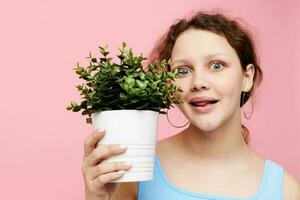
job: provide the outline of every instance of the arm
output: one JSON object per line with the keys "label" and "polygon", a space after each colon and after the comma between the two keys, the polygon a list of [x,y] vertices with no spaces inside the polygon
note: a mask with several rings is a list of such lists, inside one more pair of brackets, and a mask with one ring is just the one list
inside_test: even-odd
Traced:
{"label": "arm", "polygon": [[138,189],[137,182],[127,182],[125,183],[119,183],[116,190],[113,194],[111,200],[137,200],[137,193]]}

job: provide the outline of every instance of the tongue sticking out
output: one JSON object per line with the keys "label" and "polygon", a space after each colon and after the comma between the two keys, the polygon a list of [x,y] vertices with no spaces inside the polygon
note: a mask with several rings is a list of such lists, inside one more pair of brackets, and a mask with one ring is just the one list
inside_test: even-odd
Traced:
{"label": "tongue sticking out", "polygon": [[199,106],[203,107],[207,105],[208,104],[213,104],[217,102],[215,101],[207,101],[203,102],[195,102],[191,104],[195,106]]}
{"label": "tongue sticking out", "polygon": [[203,107],[210,103],[211,102],[200,102],[198,103],[194,103],[195,106],[199,106]]}

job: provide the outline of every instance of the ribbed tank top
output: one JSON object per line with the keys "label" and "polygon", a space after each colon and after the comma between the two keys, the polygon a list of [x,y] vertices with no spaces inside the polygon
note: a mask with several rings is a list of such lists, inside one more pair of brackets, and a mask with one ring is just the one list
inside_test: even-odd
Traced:
{"label": "ribbed tank top", "polygon": [[284,196],[283,191],[284,172],[283,167],[278,164],[274,161],[266,159],[264,167],[263,174],[258,191],[254,194],[246,198],[237,198],[226,196],[210,195],[210,194],[190,192],[180,188],[174,185],[168,180],[163,171],[160,162],[159,157],[155,154],[155,158],[154,177],[152,181],[146,181],[138,182],[138,200],[283,200]]}

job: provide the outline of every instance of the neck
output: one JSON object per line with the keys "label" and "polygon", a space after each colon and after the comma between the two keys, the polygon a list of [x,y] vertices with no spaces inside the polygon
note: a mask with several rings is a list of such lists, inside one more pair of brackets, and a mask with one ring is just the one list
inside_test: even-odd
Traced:
{"label": "neck", "polygon": [[214,161],[236,161],[244,158],[245,159],[250,152],[250,148],[249,147],[244,140],[242,132],[240,117],[240,110],[230,119],[221,126],[214,130],[209,132],[202,131],[197,127],[192,124],[185,130],[180,135],[180,142],[185,152],[185,155],[190,157],[193,160],[197,161],[197,159],[201,158],[201,160]]}

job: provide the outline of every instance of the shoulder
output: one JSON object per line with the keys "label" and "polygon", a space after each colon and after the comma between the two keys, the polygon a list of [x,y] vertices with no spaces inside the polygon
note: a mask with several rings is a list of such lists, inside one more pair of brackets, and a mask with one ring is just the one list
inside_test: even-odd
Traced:
{"label": "shoulder", "polygon": [[285,171],[284,172],[284,192],[285,200],[300,200],[300,182],[292,175],[289,172]]}

